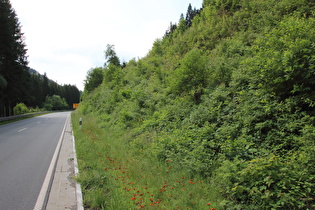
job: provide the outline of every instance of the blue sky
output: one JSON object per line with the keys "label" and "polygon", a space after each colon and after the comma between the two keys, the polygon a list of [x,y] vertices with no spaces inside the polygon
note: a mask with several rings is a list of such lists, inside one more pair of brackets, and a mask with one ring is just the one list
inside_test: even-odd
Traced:
{"label": "blue sky", "polygon": [[181,13],[186,14],[189,3],[198,9],[202,7],[202,0],[91,0],[11,0],[11,3],[17,14],[22,27],[22,31],[25,35],[29,59],[29,67],[33,68],[42,74],[46,72],[48,77],[61,84],[70,84],[75,85],[81,90],[83,90],[83,81],[88,70],[94,67],[103,66],[105,61],[104,54],[107,44],[111,44],[115,45],[116,52],[121,60],[128,61],[133,58],[140,58],[145,56],[151,48],[153,43],[157,38],[161,38],[164,34],[171,22],[178,22]]}

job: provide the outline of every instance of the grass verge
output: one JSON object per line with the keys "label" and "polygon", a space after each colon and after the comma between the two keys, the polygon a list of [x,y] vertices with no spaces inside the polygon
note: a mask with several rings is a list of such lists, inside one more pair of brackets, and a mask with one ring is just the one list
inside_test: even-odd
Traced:
{"label": "grass verge", "polygon": [[[175,163],[170,160],[163,162],[156,160],[154,156],[146,157],[134,148],[130,146],[124,137],[128,131],[124,130],[118,130],[111,128],[102,128],[95,117],[89,116],[83,116],[76,112],[72,112],[72,119],[73,128],[76,139],[76,148],[80,173],[77,179],[80,183],[82,187],[84,202],[84,206],[89,209],[172,209],[213,209],[219,209],[219,203],[222,199],[215,189],[215,184],[209,180],[202,178],[197,175],[193,176],[183,169],[177,168]],[[83,117],[83,125],[81,129],[79,126],[79,118]]]}

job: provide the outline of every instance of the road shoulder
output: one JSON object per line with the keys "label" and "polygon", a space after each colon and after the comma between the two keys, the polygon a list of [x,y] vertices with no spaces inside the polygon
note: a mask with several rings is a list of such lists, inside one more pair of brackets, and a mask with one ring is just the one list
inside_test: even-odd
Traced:
{"label": "road shoulder", "polygon": [[47,203],[46,209],[49,210],[61,210],[59,209],[83,210],[82,201],[82,195],[80,185],[75,182],[74,178],[77,172],[77,164],[74,143],[74,139],[72,133],[71,123],[69,119],[67,122],[66,127],[56,167],[54,171],[54,176],[50,192]]}

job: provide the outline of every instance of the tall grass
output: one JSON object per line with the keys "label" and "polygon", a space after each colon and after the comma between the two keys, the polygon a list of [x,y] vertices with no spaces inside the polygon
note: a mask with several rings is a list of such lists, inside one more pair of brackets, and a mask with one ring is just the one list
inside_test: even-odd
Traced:
{"label": "tall grass", "polygon": [[[95,117],[81,114],[74,112],[72,118],[74,133],[76,140],[76,147],[80,174],[77,178],[82,187],[85,207],[89,209],[161,209],[220,209],[220,202],[222,199],[216,189],[215,183],[210,180],[204,179],[197,175],[193,176],[183,169],[179,168],[170,159],[163,162],[156,160],[154,156],[144,155],[134,147],[131,147],[124,137],[128,131],[115,128],[102,127]],[[83,125],[80,130],[79,123],[79,117],[83,117]]]}

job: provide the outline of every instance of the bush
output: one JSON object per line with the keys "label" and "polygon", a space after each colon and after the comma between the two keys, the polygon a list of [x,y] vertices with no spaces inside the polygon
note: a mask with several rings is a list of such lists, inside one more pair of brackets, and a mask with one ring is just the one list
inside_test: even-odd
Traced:
{"label": "bush", "polygon": [[300,154],[294,154],[286,159],[273,155],[257,158],[247,162],[236,160],[232,162],[226,161],[218,171],[218,175],[217,179],[221,181],[222,189],[226,189],[224,193],[233,203],[226,204],[230,206],[240,206],[240,208],[250,207],[252,209],[290,209],[303,208],[305,209],[315,207],[310,205],[312,205],[314,193],[314,171],[311,166],[311,163],[314,157],[313,152],[304,152]]}
{"label": "bush", "polygon": [[24,114],[29,112],[29,110],[25,104],[23,103],[19,103],[14,107],[13,112],[14,110],[14,115],[19,115]]}
{"label": "bush", "polygon": [[172,78],[171,85],[171,91],[176,94],[179,95],[183,94],[193,96],[196,101],[198,101],[203,93],[203,89],[207,86],[207,72],[205,66],[206,61],[206,57],[202,53],[200,50],[194,49],[189,52],[186,55],[179,65],[179,66],[174,73],[174,77]]}
{"label": "bush", "polygon": [[62,98],[58,95],[54,95],[52,96],[48,96],[47,95],[46,100],[44,104],[44,108],[47,110],[60,110],[64,109],[69,108],[67,103],[64,98]]}

